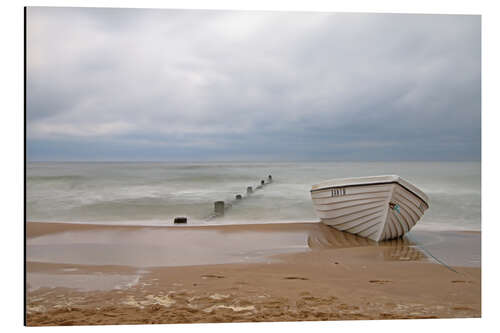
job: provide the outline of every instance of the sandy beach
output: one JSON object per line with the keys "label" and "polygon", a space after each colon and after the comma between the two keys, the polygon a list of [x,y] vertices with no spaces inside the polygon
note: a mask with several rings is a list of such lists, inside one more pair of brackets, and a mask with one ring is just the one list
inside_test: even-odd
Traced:
{"label": "sandy beach", "polygon": [[277,321],[481,317],[480,232],[412,232],[408,238],[378,244],[359,237],[340,232],[318,223],[290,223],[222,226],[151,227],[27,222],[27,322],[28,326],[69,325]]}
{"label": "sandy beach", "polygon": [[[482,307],[482,288],[493,294],[482,281],[482,229],[487,239],[499,235],[481,228],[496,222],[484,214],[483,204],[495,202],[495,196],[481,197],[484,189],[496,188],[485,172],[482,126],[486,119],[482,111],[483,31],[491,20],[485,9],[444,10],[439,7],[344,12],[304,2],[305,7],[211,8],[129,8],[26,5],[11,17],[22,18],[23,48],[23,94],[4,93],[22,98],[4,112],[24,115],[23,134],[4,142],[19,148],[11,159],[18,169],[4,175],[15,182],[15,191],[6,190],[5,206],[16,208],[9,225],[22,218],[24,281],[13,272],[15,283],[3,283],[14,294],[16,283],[23,283],[24,326],[41,326],[412,319],[489,317]],[[12,203],[13,198],[23,198],[23,206]],[[6,307],[21,309],[12,302],[4,302]]]}

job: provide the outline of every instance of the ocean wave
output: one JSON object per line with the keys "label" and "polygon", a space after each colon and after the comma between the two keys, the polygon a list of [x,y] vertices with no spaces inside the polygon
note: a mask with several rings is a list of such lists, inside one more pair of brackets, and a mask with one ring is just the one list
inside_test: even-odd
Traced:
{"label": "ocean wave", "polygon": [[31,182],[57,182],[57,181],[61,182],[82,181],[86,179],[87,177],[80,175],[72,175],[50,176],[43,176],[39,175],[37,176],[27,176],[26,181],[27,179],[28,185],[30,181]]}
{"label": "ocean wave", "polygon": [[[49,163],[28,165],[27,188],[27,220],[52,221],[107,221],[111,223],[122,223],[119,221],[172,221],[174,216],[189,216],[189,223],[202,222],[213,213],[214,201],[221,200],[235,204],[223,217],[209,222],[215,224],[268,223],[312,220],[316,219],[309,192],[311,185],[325,179],[347,176],[396,173],[411,181],[429,195],[431,202],[430,208],[418,225],[427,228],[480,228],[481,202],[480,175],[472,172],[481,165],[440,163],[399,164],[395,163],[231,163],[207,163]],[[247,198],[246,191],[247,186],[257,187],[262,179],[267,180],[268,173],[273,176],[273,183],[257,191]],[[236,194],[240,194],[246,199],[234,203]]]}

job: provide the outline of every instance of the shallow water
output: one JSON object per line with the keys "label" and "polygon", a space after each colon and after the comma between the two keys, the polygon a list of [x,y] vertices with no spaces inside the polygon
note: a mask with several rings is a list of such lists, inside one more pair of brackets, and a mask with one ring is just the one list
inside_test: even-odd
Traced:
{"label": "shallow water", "polygon": [[258,262],[268,260],[269,255],[303,251],[308,250],[307,239],[308,235],[307,230],[270,232],[249,231],[239,232],[223,232],[209,228],[203,230],[192,228],[149,228],[132,231],[128,230],[124,231],[106,230],[67,232],[47,235],[27,240],[27,261],[83,265],[117,265],[139,267],[172,266]]}
{"label": "shallow water", "polygon": [[[27,244],[27,261],[57,264],[90,265],[113,265],[137,267],[179,266],[236,263],[267,262],[279,260],[272,256],[282,254],[321,250],[330,250],[359,247],[383,247],[385,256],[370,258],[374,260],[407,260],[416,261],[437,259],[449,265],[460,266],[480,266],[480,233],[416,231],[402,238],[379,243],[347,233],[339,231],[319,223],[304,224],[267,226],[233,228],[227,227],[222,228],[166,227],[128,229],[118,227],[116,230],[98,228],[94,230],[72,231],[45,235],[28,239]],[[374,255],[379,252],[373,251]]]}
{"label": "shallow water", "polygon": [[[403,238],[377,243],[371,240],[336,230],[320,223],[308,223],[306,224],[267,224],[254,227],[249,225],[214,227],[156,227],[130,228],[117,226],[107,230],[100,226],[91,227],[95,229],[69,231],[47,234],[28,239],[26,248],[27,262],[49,267],[43,270],[28,271],[27,276],[28,289],[32,291],[44,287],[52,288],[57,287],[77,289],[81,291],[123,289],[137,284],[142,275],[148,272],[148,268],[154,267],[244,263],[275,262],[281,260],[277,255],[310,251],[334,251],[339,249],[354,248],[378,249],[378,251],[361,251],[361,256],[370,262],[385,261],[398,261],[431,262],[445,266],[460,266],[481,267],[481,252],[480,232],[413,231]],[[104,273],[105,267],[111,268],[111,272]]]}
{"label": "shallow water", "polygon": [[[331,178],[389,174],[398,174],[423,190],[430,197],[430,208],[415,228],[425,230],[481,230],[481,166],[479,162],[379,162],[340,163],[336,162],[311,163],[27,163],[27,221],[49,221],[118,224],[157,225],[171,224],[174,216],[187,216],[190,224],[226,224],[317,221],[309,193],[312,184]],[[215,200],[234,201],[235,194],[242,194],[244,198],[227,211],[224,217],[206,221],[213,213],[213,204]],[[246,186],[255,187],[271,173],[274,182],[246,198]]]}

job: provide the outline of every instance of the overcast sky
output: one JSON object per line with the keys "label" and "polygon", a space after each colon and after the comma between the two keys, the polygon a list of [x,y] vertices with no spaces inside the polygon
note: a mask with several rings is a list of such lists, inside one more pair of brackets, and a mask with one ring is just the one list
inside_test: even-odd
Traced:
{"label": "overcast sky", "polygon": [[481,23],[479,16],[448,15],[351,14],[123,9],[46,8],[31,7],[27,12],[27,160],[170,160],[175,161],[222,160],[479,160],[481,156]]}

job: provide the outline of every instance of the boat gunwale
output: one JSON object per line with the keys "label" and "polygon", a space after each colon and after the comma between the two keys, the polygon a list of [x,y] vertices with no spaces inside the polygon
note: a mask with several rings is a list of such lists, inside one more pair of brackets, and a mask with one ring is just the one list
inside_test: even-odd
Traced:
{"label": "boat gunwale", "polygon": [[359,184],[355,184],[337,185],[324,187],[310,190],[311,193],[326,190],[336,189],[339,188],[354,187],[365,186],[378,185],[397,184],[416,196],[420,199],[426,204],[427,208],[429,207],[428,200],[423,198],[418,194],[413,191],[398,181],[387,181],[385,182],[376,182]]}

